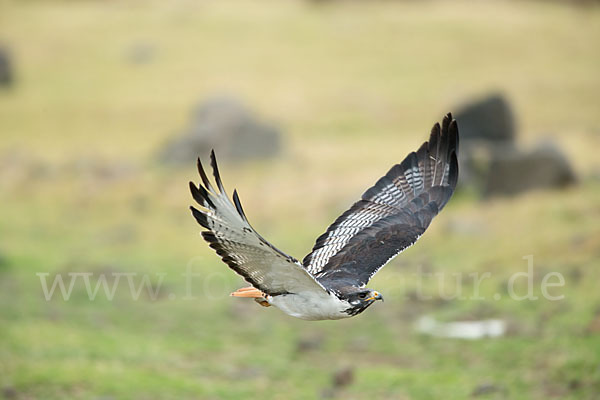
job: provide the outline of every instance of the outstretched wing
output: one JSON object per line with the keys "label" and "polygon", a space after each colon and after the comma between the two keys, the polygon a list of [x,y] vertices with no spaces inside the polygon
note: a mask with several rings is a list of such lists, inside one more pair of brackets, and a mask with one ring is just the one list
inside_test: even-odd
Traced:
{"label": "outstretched wing", "polygon": [[258,234],[250,225],[242,208],[237,192],[233,192],[233,204],[228,197],[221,181],[215,157],[214,150],[211,154],[211,164],[217,186],[218,192],[212,186],[198,158],[198,168],[203,184],[196,185],[190,181],[190,189],[193,197],[204,210],[199,210],[190,206],[193,215],[199,224],[208,230],[202,232],[203,237],[229,267],[240,275],[253,286],[265,293],[271,295],[309,291],[329,295],[323,287],[313,276],[306,271],[298,261],[277,249]]}
{"label": "outstretched wing", "polygon": [[455,121],[449,113],[444,119],[441,128],[438,123],[432,129],[429,141],[424,143],[417,151],[409,154],[401,163],[396,165],[372,187],[363,194],[361,199],[339,217],[316,242],[311,253],[307,255],[303,261],[305,268],[327,287],[342,285],[364,286],[376,272],[399,253],[411,245],[423,234],[433,218],[445,205],[454,191],[458,176],[457,150],[458,146],[458,129]]}

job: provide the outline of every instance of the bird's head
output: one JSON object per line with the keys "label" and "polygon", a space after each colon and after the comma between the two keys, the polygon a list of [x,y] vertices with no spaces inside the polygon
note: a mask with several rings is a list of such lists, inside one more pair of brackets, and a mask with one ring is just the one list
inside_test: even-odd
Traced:
{"label": "bird's head", "polygon": [[353,291],[347,291],[344,295],[344,300],[348,301],[350,307],[344,311],[351,315],[356,315],[362,312],[377,300],[383,301],[383,297],[379,292],[365,288],[360,289],[356,289]]}

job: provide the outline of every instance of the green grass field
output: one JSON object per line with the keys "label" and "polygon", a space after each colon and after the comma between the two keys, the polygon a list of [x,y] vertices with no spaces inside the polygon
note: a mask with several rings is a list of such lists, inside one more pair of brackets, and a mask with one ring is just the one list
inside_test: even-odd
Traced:
{"label": "green grass field", "polygon": [[[330,396],[347,399],[459,399],[472,397],[518,399],[596,399],[600,394],[600,163],[597,150],[600,146],[600,8],[517,1],[340,2],[318,5],[307,2],[90,2],[0,1],[0,42],[9,45],[14,56],[17,82],[13,89],[0,92],[0,397],[23,399],[306,399]],[[279,125],[285,133],[285,153],[277,159],[245,163],[221,162],[221,172],[229,192],[236,186],[253,227],[280,248],[300,259],[310,250],[316,237],[375,180],[425,140],[433,123],[465,101],[492,91],[502,91],[514,105],[519,123],[519,143],[526,147],[547,136],[564,148],[580,179],[569,190],[532,192],[518,197],[481,201],[475,193],[459,191],[421,240],[386,267],[369,284],[387,298],[354,319],[308,323],[227,295],[244,283],[207,248],[189,212],[188,180],[197,178],[194,164],[178,170],[162,168],[153,158],[162,144],[185,125],[191,108],[205,97],[226,92],[240,97],[265,119]],[[48,282],[72,272],[90,272],[92,288],[99,274],[132,273],[136,289],[145,275],[159,292],[155,299],[144,288],[135,301],[124,276],[110,302],[101,290],[92,302],[80,276],[67,302],[58,290],[46,302],[38,273],[47,273]],[[472,341],[428,337],[415,332],[415,321],[425,314],[446,321],[498,318],[509,323],[505,337]],[[511,300],[506,285],[512,274],[527,270],[526,255],[534,256],[534,300]],[[541,281],[549,272],[561,272],[566,284],[549,292],[565,297],[555,302],[542,298]],[[469,298],[475,287],[468,274],[490,272],[479,288],[481,300],[452,298],[459,288]],[[332,375],[346,367],[354,370],[354,382],[333,391]],[[144,65],[129,62],[133,47],[151,47],[154,57]],[[445,273],[446,296],[439,292],[436,277],[422,274]],[[189,268],[200,275],[188,282],[183,275]],[[523,279],[515,290],[526,293]]]}

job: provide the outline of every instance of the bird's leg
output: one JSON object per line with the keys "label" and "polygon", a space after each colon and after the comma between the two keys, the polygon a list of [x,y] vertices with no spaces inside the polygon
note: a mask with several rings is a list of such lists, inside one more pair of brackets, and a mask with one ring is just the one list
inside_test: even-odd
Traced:
{"label": "bird's leg", "polygon": [[253,287],[242,288],[237,290],[231,294],[231,296],[238,297],[242,297],[253,298],[259,304],[264,307],[269,307],[270,303],[266,299],[266,294],[257,289]]}
{"label": "bird's leg", "polygon": [[253,287],[244,287],[246,288],[241,288],[230,294],[231,296],[236,297],[243,297],[256,298],[265,297],[265,294],[259,290]]}

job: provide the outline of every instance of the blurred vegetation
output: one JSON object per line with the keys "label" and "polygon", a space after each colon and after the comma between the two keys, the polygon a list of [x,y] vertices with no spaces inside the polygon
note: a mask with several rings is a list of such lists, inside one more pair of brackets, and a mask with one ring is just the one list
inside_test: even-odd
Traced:
{"label": "blurred vegetation", "polygon": [[[600,392],[600,224],[599,148],[600,144],[600,8],[540,2],[345,2],[319,5],[308,2],[136,2],[52,2],[0,1],[0,39],[14,54],[15,85],[0,92],[0,392],[7,398],[81,399],[248,398],[302,399],[319,397],[423,399],[480,397],[521,399],[596,398]],[[523,144],[548,136],[558,142],[572,160],[581,182],[565,192],[542,192],[483,202],[467,190],[457,194],[420,241],[377,275],[369,286],[383,292],[387,301],[348,321],[304,322],[226,295],[243,283],[217,259],[197,235],[199,228],[189,215],[187,181],[197,178],[194,164],[180,170],[160,168],[152,157],[171,135],[184,126],[190,108],[214,93],[234,93],[285,131],[286,155],[274,160],[220,166],[228,190],[237,187],[249,217],[256,229],[281,249],[300,258],[310,250],[315,237],[387,169],[424,141],[432,124],[463,101],[496,89],[507,95],[515,107]],[[167,273],[156,301],[144,294],[135,302],[124,283],[110,302],[101,294],[90,302],[83,285],[76,284],[69,302],[57,295],[45,302],[37,272],[55,274],[131,272],[150,275],[156,285],[159,273]],[[427,313],[443,320],[501,318],[511,326],[506,337],[474,341],[427,338],[414,332],[414,320]],[[510,274],[527,269],[526,255],[534,255],[536,295],[544,273],[557,271],[565,275],[564,300],[513,301],[505,293]],[[431,301],[415,295],[421,271],[455,273],[489,272],[493,275],[480,286],[482,300],[445,299],[438,294],[436,280],[424,280]],[[203,277],[194,279],[194,300],[185,300],[186,283],[181,275],[189,264]],[[354,381],[332,392],[332,376],[342,368],[352,368]],[[462,279],[464,293],[474,290],[471,279]]]}

